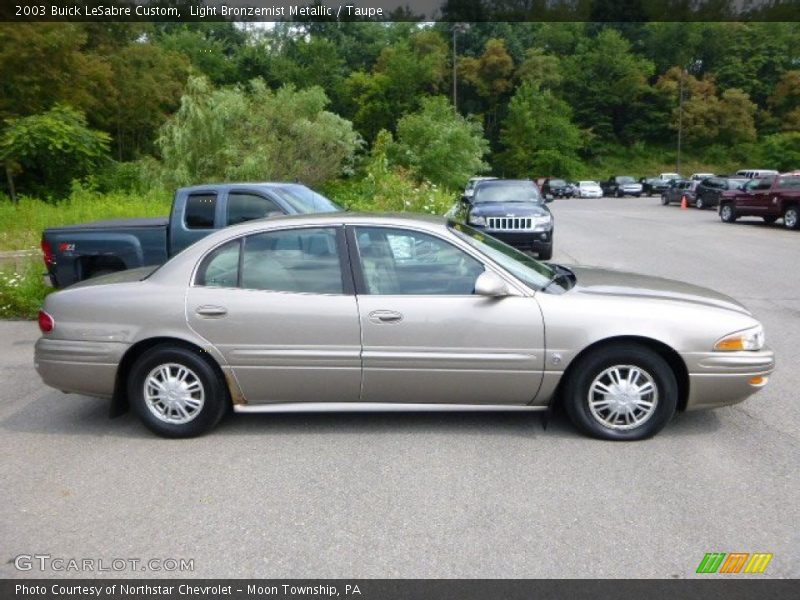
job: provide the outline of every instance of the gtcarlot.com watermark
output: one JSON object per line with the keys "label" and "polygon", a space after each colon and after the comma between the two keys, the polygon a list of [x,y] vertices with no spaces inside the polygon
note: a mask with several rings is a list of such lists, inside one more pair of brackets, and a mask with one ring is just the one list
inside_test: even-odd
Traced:
{"label": "gtcarlot.com watermark", "polygon": [[87,573],[132,571],[141,572],[194,572],[194,559],[178,558],[121,558],[63,557],[53,556],[49,554],[19,554],[14,559],[14,567],[20,571],[61,572]]}

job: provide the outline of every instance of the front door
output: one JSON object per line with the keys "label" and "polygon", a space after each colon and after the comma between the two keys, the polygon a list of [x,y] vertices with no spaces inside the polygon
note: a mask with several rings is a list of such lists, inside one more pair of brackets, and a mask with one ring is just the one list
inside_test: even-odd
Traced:
{"label": "front door", "polygon": [[194,283],[187,292],[186,313],[190,327],[217,348],[231,368],[248,403],[358,401],[361,383],[360,332],[357,307],[348,270],[341,269],[340,250],[344,248],[343,230],[334,228],[299,228],[252,234],[221,246],[209,253],[201,263]]}
{"label": "front door", "polygon": [[541,382],[544,363],[544,332],[542,315],[536,301],[529,297],[490,298],[473,294],[475,280],[484,270],[484,265],[450,242],[426,233],[402,228],[355,227],[349,237],[359,287],[358,302],[363,344],[362,361],[363,367],[362,400],[371,402],[486,404],[527,404],[533,400]]}

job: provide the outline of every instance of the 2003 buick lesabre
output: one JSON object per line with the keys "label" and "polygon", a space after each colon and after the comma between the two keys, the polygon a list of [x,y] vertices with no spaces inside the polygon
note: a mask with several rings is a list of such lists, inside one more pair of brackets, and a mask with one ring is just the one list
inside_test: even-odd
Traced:
{"label": "2003 buick lesabre", "polygon": [[193,436],[211,429],[231,407],[238,412],[409,410],[544,410],[561,401],[575,425],[588,434],[605,439],[636,440],[656,434],[678,410],[716,407],[740,402],[765,385],[774,365],[773,353],[765,348],[762,325],[737,301],[713,291],[680,282],[606,270],[544,264],[464,225],[434,218],[339,213],[256,221],[227,228],[206,237],[157,269],[131,270],[80,283],[48,296],[39,320],[43,334],[36,344],[35,364],[45,383],[57,389],[129,402],[149,429],[164,436]]}

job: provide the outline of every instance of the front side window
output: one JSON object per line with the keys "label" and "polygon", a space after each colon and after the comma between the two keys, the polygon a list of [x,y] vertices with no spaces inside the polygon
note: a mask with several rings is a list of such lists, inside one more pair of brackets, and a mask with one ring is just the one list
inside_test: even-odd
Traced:
{"label": "front side window", "polygon": [[231,192],[228,196],[226,224],[230,225],[267,217],[284,214],[274,201],[261,195],[243,192]]}
{"label": "front side window", "polygon": [[185,223],[187,228],[192,229],[213,229],[214,227],[217,195],[213,193],[202,193],[200,194],[190,194],[187,199],[185,213]]}
{"label": "front side window", "polygon": [[355,231],[361,266],[368,294],[380,295],[473,295],[476,278],[484,271],[482,264],[458,248],[434,236],[410,230],[385,228],[358,227]]}
{"label": "front side window", "polygon": [[240,285],[247,289],[316,294],[343,294],[342,270],[337,247],[335,228],[313,228],[266,232],[247,236],[244,240]]}

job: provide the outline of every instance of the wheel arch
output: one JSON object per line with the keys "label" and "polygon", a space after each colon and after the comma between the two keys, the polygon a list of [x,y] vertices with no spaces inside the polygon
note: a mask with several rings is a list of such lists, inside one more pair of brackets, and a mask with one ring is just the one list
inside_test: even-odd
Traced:
{"label": "wheel arch", "polygon": [[646,347],[655,352],[665,360],[675,376],[678,387],[678,394],[677,411],[685,411],[689,394],[689,381],[688,370],[684,361],[678,352],[664,342],[649,337],[632,335],[625,335],[606,338],[594,342],[582,350],[570,361],[561,378],[554,394],[552,403],[561,402],[563,387],[576,368],[582,358],[601,348],[618,345],[631,344],[636,344]]}
{"label": "wheel arch", "polygon": [[129,403],[127,395],[127,382],[131,369],[137,360],[150,349],[162,345],[170,345],[190,350],[206,357],[212,367],[220,378],[234,403],[245,403],[236,382],[223,371],[218,361],[207,351],[195,343],[180,338],[165,336],[142,339],[132,345],[125,353],[120,361],[115,380],[114,393],[112,399],[111,416],[117,416],[127,411],[129,407]]}

